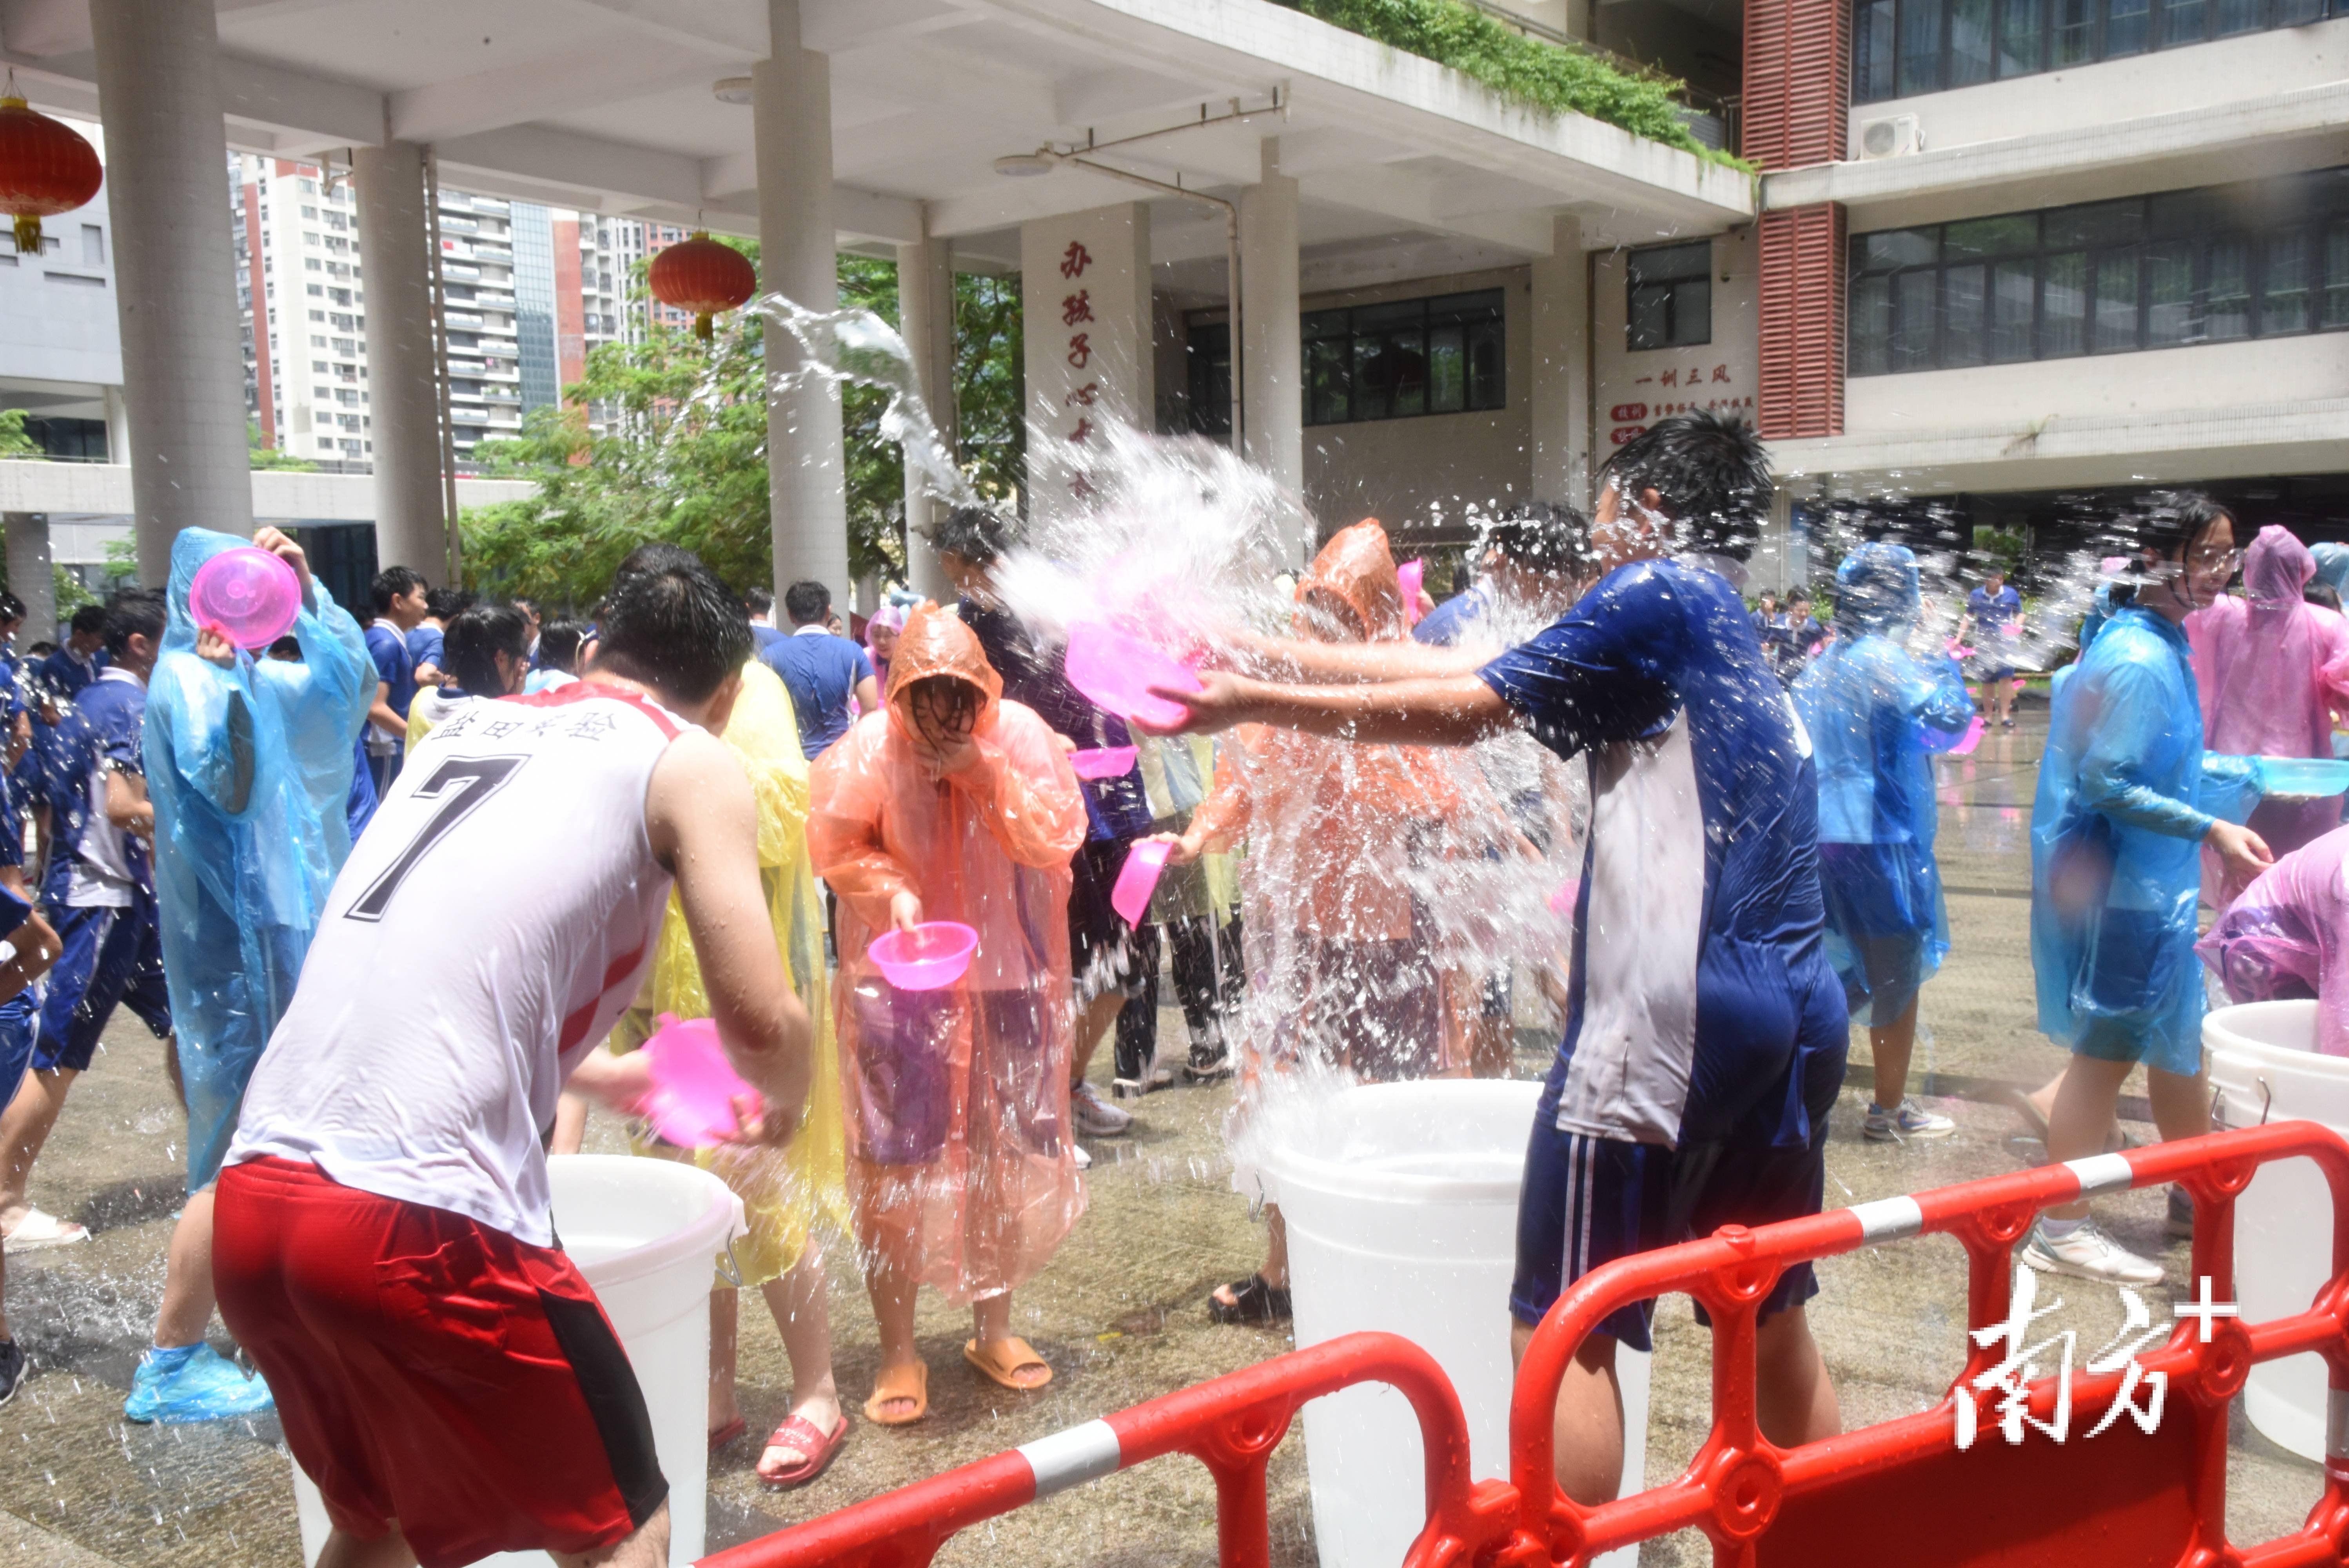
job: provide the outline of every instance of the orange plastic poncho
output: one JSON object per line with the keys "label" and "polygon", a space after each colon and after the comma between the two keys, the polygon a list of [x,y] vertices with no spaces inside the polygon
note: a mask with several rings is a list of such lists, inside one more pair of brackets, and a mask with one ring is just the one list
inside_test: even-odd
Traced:
{"label": "orange plastic poncho", "polygon": [[[1050,729],[1025,706],[1001,700],[1001,684],[973,634],[954,617],[927,603],[916,610],[900,635],[885,710],[864,717],[813,764],[808,839],[813,865],[841,899],[835,934],[842,965],[833,989],[847,1127],[850,1187],[863,1244],[911,1265],[914,1276],[960,1303],[1009,1292],[1039,1274],[1083,1209],[1068,1113],[1071,1034],[1067,917],[1071,858],[1086,837],[1087,819],[1075,778]],[[890,899],[903,890],[919,897],[925,920],[962,922],[978,931],[977,951],[966,976],[947,988],[916,993],[891,987],[865,955],[872,935],[888,928]],[[909,696],[916,682],[942,675],[976,686],[985,698],[973,735],[982,760],[964,774],[936,779],[916,753]]]}
{"label": "orange plastic poncho", "polygon": [[[1464,1047],[1438,1006],[1433,937],[1414,911],[1413,887],[1428,857],[1441,853],[1442,829],[1460,816],[1466,803],[1452,775],[1427,748],[1353,743],[1246,724],[1219,752],[1213,788],[1195,818],[1207,850],[1227,850],[1246,833],[1249,851],[1244,863],[1251,983],[1263,990],[1256,1015],[1285,1037],[1251,1044],[1279,1060],[1306,1049],[1341,1057],[1365,1077],[1388,1076],[1398,1058],[1451,1068]],[[1350,610],[1368,642],[1400,641],[1407,635],[1395,563],[1381,525],[1367,519],[1335,534],[1296,589],[1300,605],[1323,594]]]}

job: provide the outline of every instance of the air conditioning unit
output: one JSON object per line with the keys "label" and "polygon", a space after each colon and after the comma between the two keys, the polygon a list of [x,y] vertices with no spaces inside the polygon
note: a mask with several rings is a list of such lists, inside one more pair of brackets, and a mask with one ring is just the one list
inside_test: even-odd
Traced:
{"label": "air conditioning unit", "polygon": [[1859,155],[1862,160],[1875,160],[1909,155],[1922,150],[1923,142],[1917,116],[1909,115],[1863,122],[1859,129]]}

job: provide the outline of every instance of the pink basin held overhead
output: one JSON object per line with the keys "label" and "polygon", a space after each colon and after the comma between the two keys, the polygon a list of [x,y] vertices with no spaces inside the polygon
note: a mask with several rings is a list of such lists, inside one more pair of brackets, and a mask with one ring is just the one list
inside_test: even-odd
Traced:
{"label": "pink basin held overhead", "polygon": [[644,1045],[656,1087],[643,1107],[657,1136],[678,1147],[699,1148],[727,1140],[738,1131],[737,1096],[761,1104],[758,1091],[734,1073],[712,1019],[680,1020],[671,1014],[659,1015],[657,1030]]}
{"label": "pink basin held overhead", "polygon": [[1131,746],[1076,750],[1069,758],[1072,769],[1079,779],[1095,780],[1120,778],[1132,769],[1138,757],[1138,748]]}
{"label": "pink basin held overhead", "polygon": [[222,551],[198,568],[190,584],[191,614],[200,627],[214,628],[238,646],[248,649],[264,648],[291,630],[302,601],[299,581],[294,570],[274,554],[249,545]]}
{"label": "pink basin held overhead", "polygon": [[1097,622],[1081,621],[1071,624],[1063,669],[1070,682],[1104,710],[1161,727],[1172,727],[1186,717],[1186,710],[1178,704],[1147,695],[1153,686],[1185,692],[1203,689],[1194,668],[1175,659],[1151,644]]}
{"label": "pink basin held overhead", "polygon": [[950,985],[966,972],[976,950],[977,934],[973,927],[955,922],[926,922],[904,932],[892,930],[874,938],[866,953],[891,985],[903,990],[930,990]]}

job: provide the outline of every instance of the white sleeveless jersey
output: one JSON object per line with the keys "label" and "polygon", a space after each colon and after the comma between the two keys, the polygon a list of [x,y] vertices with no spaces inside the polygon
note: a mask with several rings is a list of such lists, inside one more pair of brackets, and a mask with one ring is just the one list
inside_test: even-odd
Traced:
{"label": "white sleeveless jersey", "polygon": [[266,1156],[312,1161],[335,1181],[384,1196],[456,1212],[539,1246],[553,1243],[543,1142],[564,1077],[635,996],[672,882],[652,856],[644,810],[650,772],[683,721],[639,697],[585,682],[535,696],[476,704],[441,726],[410,758],[335,882],[291,1003],[251,1078],[228,1163]]}

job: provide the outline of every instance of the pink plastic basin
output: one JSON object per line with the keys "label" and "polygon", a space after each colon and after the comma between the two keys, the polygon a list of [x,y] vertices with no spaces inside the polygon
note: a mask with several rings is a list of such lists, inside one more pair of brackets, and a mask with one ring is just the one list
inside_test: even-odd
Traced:
{"label": "pink plastic basin", "polygon": [[1112,888],[1111,904],[1132,925],[1140,926],[1173,846],[1165,841],[1144,841],[1132,845]]}
{"label": "pink plastic basin", "polygon": [[1985,728],[1985,720],[1979,713],[1971,720],[1968,729],[1959,741],[1950,748],[1949,755],[1961,757],[1970,755],[1977,748]]}
{"label": "pink plastic basin", "polygon": [[1552,913],[1562,918],[1571,919],[1579,891],[1579,878],[1575,878],[1564,882],[1547,898],[1547,905]]}
{"label": "pink plastic basin", "polygon": [[729,1140],[740,1130],[734,1104],[738,1096],[762,1104],[759,1092],[734,1073],[712,1019],[678,1020],[674,1015],[662,1014],[656,1032],[643,1046],[656,1086],[642,1109],[658,1137],[678,1147],[699,1148]]}
{"label": "pink plastic basin", "polygon": [[1070,682],[1104,710],[1158,727],[1172,728],[1188,717],[1184,706],[1148,695],[1153,686],[1185,692],[1203,689],[1195,670],[1148,643],[1096,622],[1076,622],[1070,627],[1064,670]]}
{"label": "pink plastic basin", "polygon": [[874,938],[866,953],[891,985],[903,990],[930,990],[950,985],[966,973],[976,948],[977,933],[971,926],[953,922],[927,922],[903,932],[892,930]]}
{"label": "pink plastic basin", "polygon": [[1423,590],[1425,564],[1424,559],[1414,559],[1402,564],[1397,570],[1403,617],[1407,627],[1414,624],[1420,617],[1418,600]]}
{"label": "pink plastic basin", "polygon": [[1069,760],[1077,777],[1083,779],[1097,780],[1122,777],[1133,769],[1138,757],[1138,748],[1132,746],[1077,750],[1070,755]]}
{"label": "pink plastic basin", "polygon": [[286,634],[295,623],[302,599],[299,581],[294,570],[274,553],[249,546],[228,549],[206,561],[197,570],[190,584],[191,613],[199,626],[215,628],[235,645],[245,649],[264,648]]}

